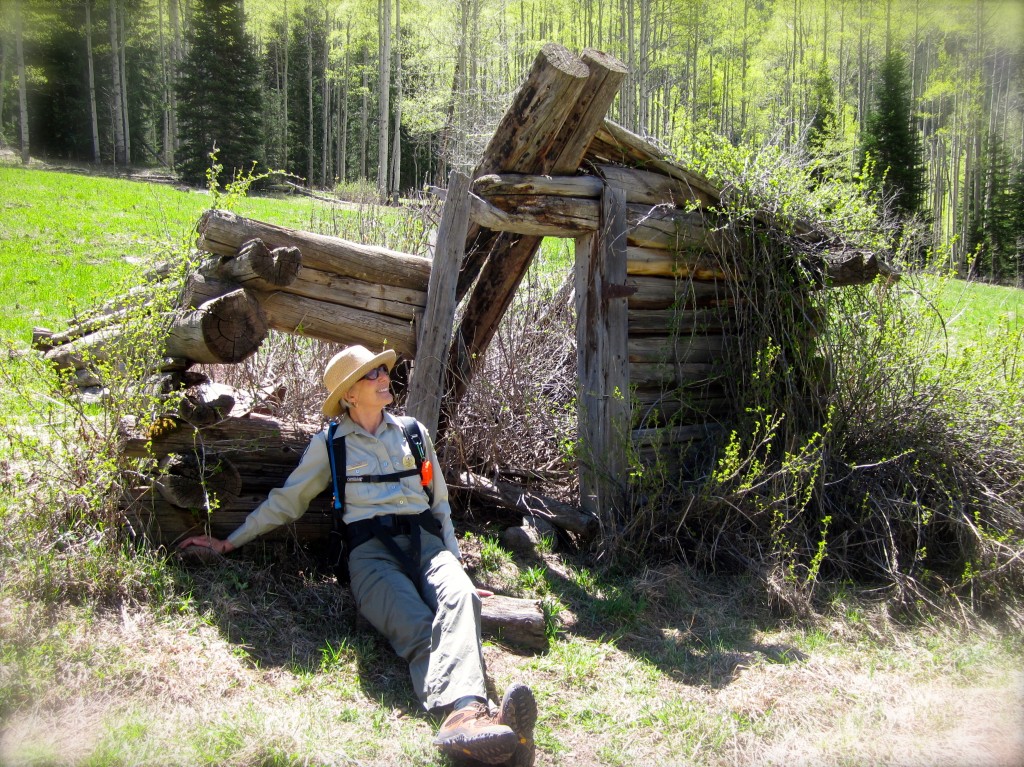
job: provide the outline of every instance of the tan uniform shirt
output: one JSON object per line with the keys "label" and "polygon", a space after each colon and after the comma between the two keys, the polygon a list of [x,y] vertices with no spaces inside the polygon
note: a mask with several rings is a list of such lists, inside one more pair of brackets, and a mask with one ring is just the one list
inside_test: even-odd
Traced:
{"label": "tan uniform shirt", "polygon": [[[302,458],[282,487],[273,489],[264,502],[248,515],[245,522],[226,539],[237,548],[271,529],[296,520],[304,514],[312,500],[332,483],[326,428],[312,438]],[[415,467],[410,447],[398,422],[390,413],[385,412],[383,422],[373,435],[345,416],[338,423],[336,436],[345,436],[346,476],[385,475]],[[344,521],[348,523],[388,514],[418,514],[428,508],[427,496],[419,477],[414,475],[390,482],[380,483],[347,482],[345,488]],[[461,555],[453,527],[447,487],[439,469],[433,443],[425,428],[421,426],[427,456],[434,468],[432,482],[433,500],[432,513],[441,525],[445,547],[461,560]]]}

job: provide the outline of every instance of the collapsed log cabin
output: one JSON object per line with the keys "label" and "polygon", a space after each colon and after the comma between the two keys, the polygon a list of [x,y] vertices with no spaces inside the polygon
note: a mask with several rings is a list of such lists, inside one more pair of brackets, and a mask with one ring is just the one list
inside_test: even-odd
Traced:
{"label": "collapsed log cabin", "polygon": [[[627,71],[614,57],[590,49],[577,56],[559,45],[544,46],[471,175],[452,172],[432,258],[294,230],[216,210],[208,211],[198,224],[198,247],[209,256],[189,278],[181,308],[169,322],[165,370],[180,387],[189,385],[188,368],[197,361],[238,362],[251,355],[269,328],[345,344],[392,348],[412,364],[405,409],[433,430],[443,429],[445,408],[464,394],[544,236],[575,240],[575,293],[581,493],[578,509],[508,490],[490,493],[491,500],[546,519],[584,540],[630,515],[627,452],[650,464],[678,461],[688,446],[708,436],[727,395],[720,382],[739,322],[735,308],[750,288],[736,255],[751,242],[720,214],[721,190],[605,116]],[[125,513],[139,531],[165,544],[201,528],[223,537],[294,468],[315,426],[291,426],[253,412],[253,403],[193,386],[184,400],[189,411],[147,427],[125,425],[125,454],[159,458],[162,473],[125,498]],[[802,269],[823,287],[865,283],[890,270],[875,254],[852,250],[800,226],[786,235],[804,243]],[[119,329],[118,308],[114,307],[60,334],[39,334],[38,343],[55,363],[77,371],[82,382],[96,383],[86,364]],[[323,540],[331,526],[326,494],[296,524],[276,533],[306,541]],[[189,482],[208,488],[218,476],[217,501],[189,489]],[[772,220],[745,222],[772,235]],[[461,321],[453,325],[461,301]]]}

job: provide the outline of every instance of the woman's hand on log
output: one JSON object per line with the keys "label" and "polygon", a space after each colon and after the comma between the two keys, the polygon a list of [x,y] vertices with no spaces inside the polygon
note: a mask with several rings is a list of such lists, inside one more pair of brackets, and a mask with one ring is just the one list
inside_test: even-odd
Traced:
{"label": "woman's hand on log", "polygon": [[479,597],[484,598],[490,597],[494,595],[494,592],[486,589],[481,588],[477,588],[476,590]]}
{"label": "woman's hand on log", "polygon": [[183,551],[195,547],[208,549],[222,555],[233,551],[235,547],[228,541],[215,538],[211,536],[201,535],[203,536],[192,536],[182,541],[178,546],[179,551]]}

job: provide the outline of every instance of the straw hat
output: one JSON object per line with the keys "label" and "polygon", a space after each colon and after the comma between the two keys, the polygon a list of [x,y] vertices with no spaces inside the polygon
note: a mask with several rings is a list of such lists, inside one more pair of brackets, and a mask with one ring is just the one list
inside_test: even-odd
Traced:
{"label": "straw hat", "polygon": [[353,345],[336,354],[329,362],[324,373],[324,384],[329,393],[322,410],[326,418],[337,417],[342,411],[341,400],[353,384],[374,368],[384,364],[390,372],[396,362],[397,356],[394,350],[386,350],[377,355],[360,345]]}

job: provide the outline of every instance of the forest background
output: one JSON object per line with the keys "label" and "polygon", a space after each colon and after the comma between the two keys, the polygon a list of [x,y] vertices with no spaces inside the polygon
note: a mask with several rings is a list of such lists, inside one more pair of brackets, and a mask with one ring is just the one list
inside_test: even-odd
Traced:
{"label": "forest background", "polygon": [[848,180],[871,175],[898,211],[922,221],[922,252],[938,253],[959,275],[1021,285],[1024,244],[1024,4],[1011,0],[335,0],[4,0],[0,17],[0,142],[39,156],[120,166],[165,165],[186,181],[202,184],[213,145],[228,172],[270,167],[288,172],[300,183],[395,200],[446,180],[450,168],[471,169],[542,43],[554,41],[576,50],[592,46],[621,58],[630,71],[609,117],[698,165],[709,133],[746,146],[781,145],[820,165],[819,178]]}

